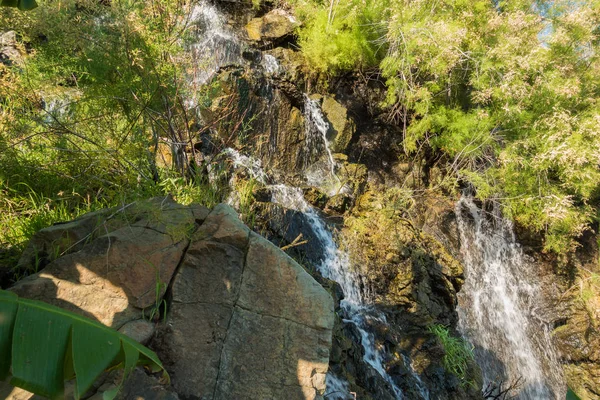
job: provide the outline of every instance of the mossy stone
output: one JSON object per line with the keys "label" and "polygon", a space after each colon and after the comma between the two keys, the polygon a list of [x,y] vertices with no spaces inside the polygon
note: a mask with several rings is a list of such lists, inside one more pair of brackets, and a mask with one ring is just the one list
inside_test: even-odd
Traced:
{"label": "mossy stone", "polygon": [[355,125],[353,120],[348,117],[348,113],[345,107],[330,96],[325,96],[323,99],[322,108],[324,113],[331,125],[331,132],[328,137],[332,142],[332,150],[339,153],[344,152],[347,148],[355,132]]}

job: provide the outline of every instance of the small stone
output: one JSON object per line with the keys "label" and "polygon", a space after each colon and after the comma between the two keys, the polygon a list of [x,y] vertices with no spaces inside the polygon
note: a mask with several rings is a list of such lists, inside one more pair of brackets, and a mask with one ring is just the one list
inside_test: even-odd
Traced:
{"label": "small stone", "polygon": [[145,320],[137,320],[135,321],[131,321],[127,323],[119,329],[119,332],[131,338],[144,345],[148,343],[153,336],[155,332],[155,325],[149,321]]}

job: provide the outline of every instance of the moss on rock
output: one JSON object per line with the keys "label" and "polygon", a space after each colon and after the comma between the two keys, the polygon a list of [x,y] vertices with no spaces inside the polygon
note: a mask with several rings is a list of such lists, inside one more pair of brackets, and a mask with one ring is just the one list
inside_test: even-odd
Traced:
{"label": "moss on rock", "polygon": [[332,141],[332,150],[335,152],[344,152],[347,148],[355,132],[355,125],[353,120],[348,117],[348,113],[346,108],[330,96],[324,96],[322,104],[322,108],[324,113],[331,125],[331,131],[328,138]]}

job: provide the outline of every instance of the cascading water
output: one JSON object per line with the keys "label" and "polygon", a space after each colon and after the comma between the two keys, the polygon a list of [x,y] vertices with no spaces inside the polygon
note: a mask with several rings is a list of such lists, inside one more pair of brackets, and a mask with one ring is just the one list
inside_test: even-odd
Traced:
{"label": "cascading water", "polygon": [[198,3],[192,10],[189,22],[194,28],[194,41],[187,46],[194,62],[194,69],[191,76],[192,86],[196,88],[207,83],[221,67],[233,64],[239,64],[243,62],[242,53],[243,47],[240,41],[227,25],[224,17],[215,5],[203,0]]}
{"label": "cascading water", "polygon": [[[304,114],[306,123],[305,140],[303,159],[303,163],[304,173],[309,184],[313,186],[321,187],[325,187],[330,195],[336,194],[338,188],[339,180],[335,173],[335,164],[332,153],[328,145],[327,133],[330,127],[323,114],[318,101],[311,99],[306,93],[304,96]],[[322,168],[320,163],[324,163]],[[327,173],[323,174],[324,169]]]}
{"label": "cascading water", "polygon": [[[361,344],[364,350],[364,359],[389,385],[397,399],[402,399],[402,392],[384,368],[385,352],[377,346],[374,335],[369,330],[370,321],[376,320],[386,324],[385,315],[376,311],[369,303],[369,294],[362,290],[360,284],[362,276],[350,268],[350,263],[348,254],[338,248],[333,235],[327,225],[313,207],[305,200],[301,189],[280,184],[271,184],[268,176],[262,169],[259,161],[243,155],[232,149],[228,149],[224,152],[231,158],[235,167],[243,167],[256,179],[267,186],[271,190],[272,196],[271,201],[302,213],[313,231],[316,240],[321,243],[325,253],[317,267],[321,275],[338,283],[342,289],[345,298],[340,303],[343,313],[343,322],[355,324],[361,337]],[[338,377],[330,376],[328,380],[334,388],[328,389],[328,399],[348,399],[353,397],[347,392],[348,385]],[[428,399],[427,391],[422,388],[423,398]]]}
{"label": "cascading water", "polygon": [[280,68],[279,64],[275,56],[269,54],[265,54],[262,58],[261,64],[266,74],[269,75],[277,74],[279,72]]}
{"label": "cascading water", "polygon": [[535,317],[536,305],[542,301],[533,266],[528,263],[515,239],[511,223],[503,218],[497,209],[487,212],[478,208],[471,197],[464,196],[457,204],[456,210],[466,277],[465,283],[459,295],[459,327],[464,336],[474,345],[476,360],[482,370],[485,388],[504,383],[503,389],[519,380],[516,399],[533,400],[564,399],[566,389],[558,362],[552,347],[548,326]]}
{"label": "cascading water", "polygon": [[[375,335],[369,330],[373,322],[386,323],[384,315],[373,308],[369,301],[369,293],[360,285],[362,276],[350,268],[349,255],[338,248],[331,230],[316,210],[306,202],[301,189],[276,183],[262,168],[260,161],[243,155],[232,149],[228,149],[224,152],[233,162],[234,166],[243,168],[249,172],[252,177],[267,187],[272,192],[272,202],[301,213],[313,232],[314,238],[323,250],[317,267],[321,275],[338,283],[344,294],[344,298],[341,302],[342,316],[345,323],[353,324],[359,334],[364,353],[364,361],[376,371],[388,385],[395,398],[399,399],[403,398],[401,391],[385,369],[386,353],[376,344]],[[203,0],[195,6],[189,22],[195,27],[195,39],[188,47],[194,61],[195,67],[190,75],[189,84],[191,93],[201,92],[199,88],[209,82],[220,68],[231,64],[240,65],[246,63],[242,56],[243,46],[227,25],[223,16],[215,5]],[[303,174],[307,184],[319,187],[332,195],[340,192],[340,181],[335,173],[335,164],[332,152],[329,148],[327,136],[330,126],[323,115],[319,102],[304,95],[304,113],[306,125],[304,150],[301,156]],[[327,378],[328,388],[327,392],[336,392],[326,396],[330,400],[344,400],[354,398],[349,392],[349,383],[331,373]],[[266,77],[278,74],[281,68],[273,55],[263,54],[260,65]],[[191,106],[197,104],[197,99],[192,98],[188,100]],[[423,398],[428,399],[426,390],[422,388]]]}

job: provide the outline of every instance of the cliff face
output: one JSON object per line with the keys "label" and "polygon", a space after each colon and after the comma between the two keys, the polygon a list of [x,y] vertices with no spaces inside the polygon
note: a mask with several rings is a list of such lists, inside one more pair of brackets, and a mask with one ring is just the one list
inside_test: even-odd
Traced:
{"label": "cliff face", "polygon": [[[267,35],[258,39],[257,27],[268,14],[268,9],[257,11],[237,9],[230,21],[231,27],[247,45],[252,57],[217,74],[215,80],[223,89],[229,101],[214,101],[205,116],[208,126],[226,111],[251,127],[244,134],[221,125],[209,133],[224,147],[233,146],[254,157],[269,174],[272,183],[284,183],[302,188],[307,201],[327,214],[323,217],[339,228],[339,240],[350,255],[350,268],[360,272],[362,286],[370,292],[371,302],[386,314],[386,323],[370,321],[378,345],[386,349],[386,368],[405,392],[416,398],[422,397],[414,378],[415,370],[434,398],[463,398],[476,395],[480,377],[476,366],[472,366],[470,386],[462,386],[443,366],[444,349],[428,329],[435,324],[447,325],[451,331],[457,328],[456,299],[465,278],[461,258],[461,245],[454,210],[460,184],[447,173],[452,167],[434,153],[420,158],[408,158],[401,147],[402,131],[388,120],[380,105],[385,97],[382,82],[351,74],[326,80],[309,74],[304,68],[300,54],[294,49],[294,36],[284,29],[272,29],[283,34],[277,38]],[[598,398],[598,265],[594,258],[596,243],[584,238],[580,251],[571,259],[566,274],[558,260],[552,259],[517,227],[519,239],[528,255],[534,279],[539,281],[544,301],[535,308],[550,331],[564,369],[566,381],[582,398]],[[323,250],[309,228],[304,215],[291,205],[270,203],[270,190],[255,190],[256,226],[275,242],[288,245],[300,237],[309,242],[294,246],[288,251],[316,271],[312,274],[320,280],[318,253]],[[389,391],[378,389],[387,386],[365,361],[356,329],[350,324],[338,321],[334,334],[331,369],[349,381],[354,392],[375,398],[390,396]],[[332,154],[330,163],[322,150],[320,158],[308,160],[312,119],[309,100],[316,102],[327,125],[322,133]],[[331,179],[311,180],[311,164],[325,171],[331,163],[338,181],[338,190],[331,191]],[[238,180],[255,179],[255,174],[237,171]],[[245,24],[250,20],[251,41],[246,42]],[[343,299],[335,285],[330,289]],[[264,68],[265,60],[270,60],[271,68]]]}

